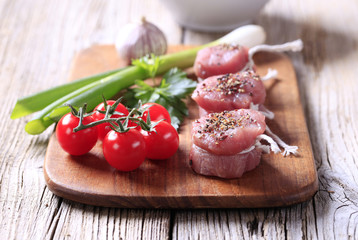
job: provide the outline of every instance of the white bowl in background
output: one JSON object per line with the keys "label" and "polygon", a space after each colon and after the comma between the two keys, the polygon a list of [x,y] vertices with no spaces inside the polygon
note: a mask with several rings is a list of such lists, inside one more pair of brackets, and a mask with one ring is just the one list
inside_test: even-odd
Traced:
{"label": "white bowl in background", "polygon": [[269,0],[161,0],[162,4],[172,13],[175,20],[181,25],[194,30],[214,32],[223,31],[228,31],[251,22],[256,16],[268,1]]}

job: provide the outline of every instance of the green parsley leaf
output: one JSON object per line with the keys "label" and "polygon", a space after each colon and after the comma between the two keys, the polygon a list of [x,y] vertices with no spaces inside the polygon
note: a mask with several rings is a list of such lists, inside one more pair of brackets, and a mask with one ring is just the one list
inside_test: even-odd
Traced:
{"label": "green parsley leaf", "polygon": [[152,78],[154,78],[155,77],[160,64],[161,64],[161,59],[153,54],[150,55],[147,55],[139,59],[136,59],[132,61],[132,65],[134,65],[141,68],[145,71],[147,71],[149,76]]}
{"label": "green parsley leaf", "polygon": [[130,107],[136,107],[139,100],[143,103],[152,102],[158,103],[165,107],[168,111],[171,117],[171,121],[173,126],[178,129],[180,124],[188,114],[188,109],[186,105],[183,100],[184,99],[193,92],[196,87],[197,82],[188,78],[186,73],[181,70],[177,68],[172,68],[164,75],[159,85],[160,86],[152,87],[143,81],[139,80],[135,82],[138,87],[130,89],[125,93],[124,99],[126,100],[126,104]]}

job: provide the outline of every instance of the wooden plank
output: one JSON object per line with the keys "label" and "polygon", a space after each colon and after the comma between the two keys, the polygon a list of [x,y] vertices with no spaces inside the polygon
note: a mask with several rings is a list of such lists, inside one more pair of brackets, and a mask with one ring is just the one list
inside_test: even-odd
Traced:
{"label": "wooden plank", "polygon": [[[100,142],[89,154],[79,157],[74,157],[67,154],[60,148],[54,135],[51,137],[47,151],[44,166],[45,177],[49,189],[59,196],[72,200],[93,205],[121,207],[160,208],[221,208],[285,206],[304,201],[310,198],[317,190],[317,178],[310,143],[299,97],[296,79],[294,70],[288,58],[281,54],[264,53],[256,55],[255,59],[259,73],[264,74],[269,67],[277,69],[279,73],[278,79],[266,82],[268,94],[266,106],[276,114],[275,120],[267,122],[271,129],[289,143],[300,147],[300,153],[298,157],[283,157],[278,154],[264,154],[258,168],[246,174],[241,179],[226,180],[198,175],[190,169],[188,158],[191,144],[191,122],[198,117],[197,107],[193,101],[189,101],[190,114],[183,124],[180,130],[180,146],[176,155],[166,161],[146,161],[138,170],[128,173],[120,172],[110,167],[103,157]],[[76,78],[93,73],[112,69],[122,64],[116,54],[113,46],[102,46],[98,45],[81,52],[74,63],[72,78]],[[170,51],[178,51],[185,47],[177,46]]]}

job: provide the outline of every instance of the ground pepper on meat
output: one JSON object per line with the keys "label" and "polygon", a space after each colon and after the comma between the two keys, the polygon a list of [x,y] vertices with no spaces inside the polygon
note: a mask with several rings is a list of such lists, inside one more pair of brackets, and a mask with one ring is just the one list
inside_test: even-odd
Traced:
{"label": "ground pepper on meat", "polygon": [[215,144],[219,144],[219,142],[224,140],[228,137],[233,135],[227,133],[230,130],[239,127],[243,128],[245,126],[256,122],[256,120],[251,118],[250,114],[247,113],[239,118],[236,118],[228,111],[218,113],[212,113],[207,116],[209,117],[205,119],[205,124],[196,132],[199,133],[199,138],[201,138],[205,135],[208,135],[215,140]]}
{"label": "ground pepper on meat", "polygon": [[[209,87],[205,84],[202,85],[202,88],[204,91],[211,92],[213,91],[220,92],[225,95],[228,95],[244,93],[247,91],[243,88],[247,85],[250,84],[251,88],[255,88],[253,84],[249,82],[249,79],[253,79],[259,82],[260,78],[260,77],[252,71],[244,71],[246,72],[242,72],[233,74],[231,73],[223,75],[217,78],[217,84],[213,87]],[[249,92],[250,96],[253,96],[252,92]]]}

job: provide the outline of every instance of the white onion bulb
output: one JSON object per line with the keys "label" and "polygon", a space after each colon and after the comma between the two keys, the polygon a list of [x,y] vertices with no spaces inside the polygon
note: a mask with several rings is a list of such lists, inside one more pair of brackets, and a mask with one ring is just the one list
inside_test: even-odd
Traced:
{"label": "white onion bulb", "polygon": [[120,31],[116,40],[115,45],[120,58],[126,61],[129,65],[133,59],[137,59],[142,57],[148,54],[162,55],[166,53],[167,49],[167,42],[166,38],[164,34],[158,27],[153,24],[149,22],[143,17],[141,23],[131,23],[124,26]]}

